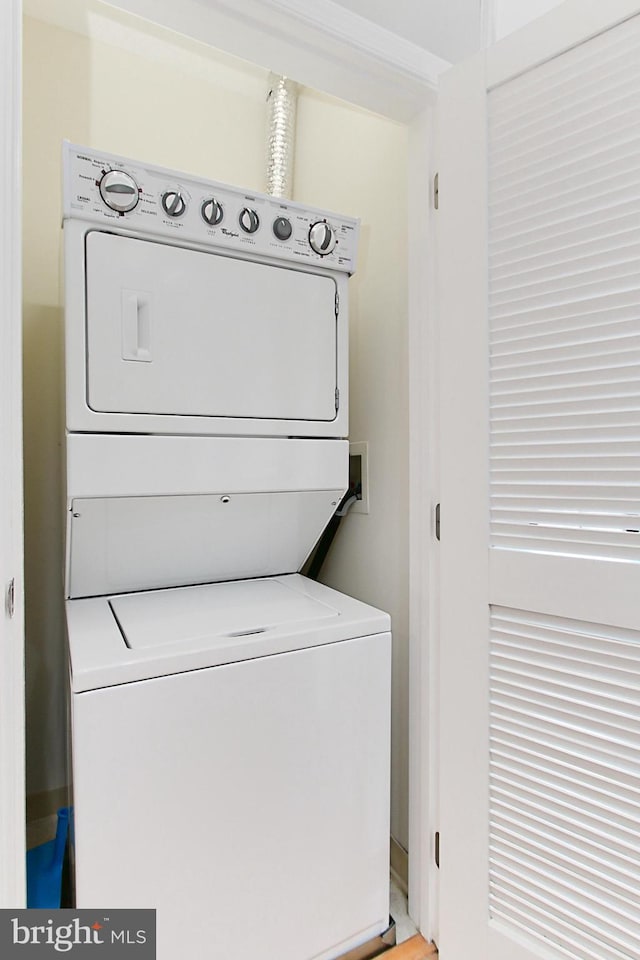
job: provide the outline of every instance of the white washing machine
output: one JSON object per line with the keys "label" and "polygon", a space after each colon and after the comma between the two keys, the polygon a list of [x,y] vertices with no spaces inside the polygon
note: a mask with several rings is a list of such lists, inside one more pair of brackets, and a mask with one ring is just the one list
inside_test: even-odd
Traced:
{"label": "white washing machine", "polygon": [[68,605],[68,629],[73,675],[72,703],[77,906],[157,908],[158,958],[299,960],[334,958],[388,928],[388,807],[390,634],[388,616],[302,577],[296,575],[71,601]]}
{"label": "white washing machine", "polygon": [[69,645],[75,832],[75,886],[77,907],[156,907],[159,959],[223,957],[227,960],[331,960],[380,935],[388,926],[389,783],[391,634],[388,615],[297,574],[347,488],[347,280],[355,259],[358,222],[65,144],[66,426],[67,516],[66,607]]}

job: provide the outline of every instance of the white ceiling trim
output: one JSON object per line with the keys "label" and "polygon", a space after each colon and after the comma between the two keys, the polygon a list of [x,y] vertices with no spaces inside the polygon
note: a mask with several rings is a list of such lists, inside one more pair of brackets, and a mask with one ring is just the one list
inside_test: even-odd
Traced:
{"label": "white ceiling trim", "polygon": [[112,6],[278,73],[286,75],[309,87],[322,91],[401,122],[408,122],[434,100],[440,73],[449,66],[447,62],[357,15],[345,10],[331,0],[314,0],[313,6],[304,0],[183,0],[178,4],[173,0],[108,0]]}
{"label": "white ceiling trim", "polygon": [[[261,0],[263,6],[277,10],[310,27],[332,40],[339,40],[403,72],[417,80],[423,81],[427,87],[436,90],[438,76],[449,67],[450,63],[418,45],[382,27],[370,20],[351,11],[332,0],[314,0],[313,5],[306,0]],[[231,9],[241,8],[243,4],[237,0],[217,0],[223,5]]]}

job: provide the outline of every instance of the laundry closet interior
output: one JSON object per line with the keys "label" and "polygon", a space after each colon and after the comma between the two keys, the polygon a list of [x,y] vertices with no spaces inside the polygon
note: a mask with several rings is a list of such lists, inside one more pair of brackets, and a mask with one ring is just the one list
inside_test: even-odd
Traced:
{"label": "laundry closet interior", "polygon": [[[63,595],[64,490],[64,425],[62,243],[62,140],[187,174],[197,180],[215,180],[262,194],[266,186],[266,100],[269,71],[98,2],[67,0],[52,5],[26,0],[24,27],[24,374],[28,818],[33,821],[51,814],[64,800],[67,781],[65,695],[67,680]],[[408,126],[301,85],[298,92],[292,201],[360,220],[360,243],[355,274],[349,281],[349,439],[367,453],[367,499],[345,517],[322,569],[320,582],[391,614],[393,637],[391,773],[391,836],[396,868],[406,882],[406,850],[408,846],[409,617],[407,223]]]}

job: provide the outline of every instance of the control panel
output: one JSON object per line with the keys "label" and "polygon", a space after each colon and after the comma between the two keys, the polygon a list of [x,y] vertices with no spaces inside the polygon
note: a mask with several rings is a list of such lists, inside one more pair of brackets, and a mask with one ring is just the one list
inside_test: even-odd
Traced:
{"label": "control panel", "polygon": [[247,192],[230,185],[193,178],[187,175],[77,146],[65,141],[63,149],[64,189],[63,217],[108,223],[139,232],[179,237],[207,245],[297,262],[307,262],[351,274],[355,269],[359,228],[358,220],[263,194]]}

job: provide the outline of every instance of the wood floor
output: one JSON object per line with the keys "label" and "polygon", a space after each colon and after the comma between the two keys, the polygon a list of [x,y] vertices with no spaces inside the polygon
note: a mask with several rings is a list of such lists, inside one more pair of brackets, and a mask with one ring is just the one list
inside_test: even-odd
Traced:
{"label": "wood floor", "polygon": [[438,952],[436,946],[432,943],[428,943],[421,935],[417,934],[399,945],[385,952],[382,956],[383,960],[426,960],[426,958],[436,958]]}

